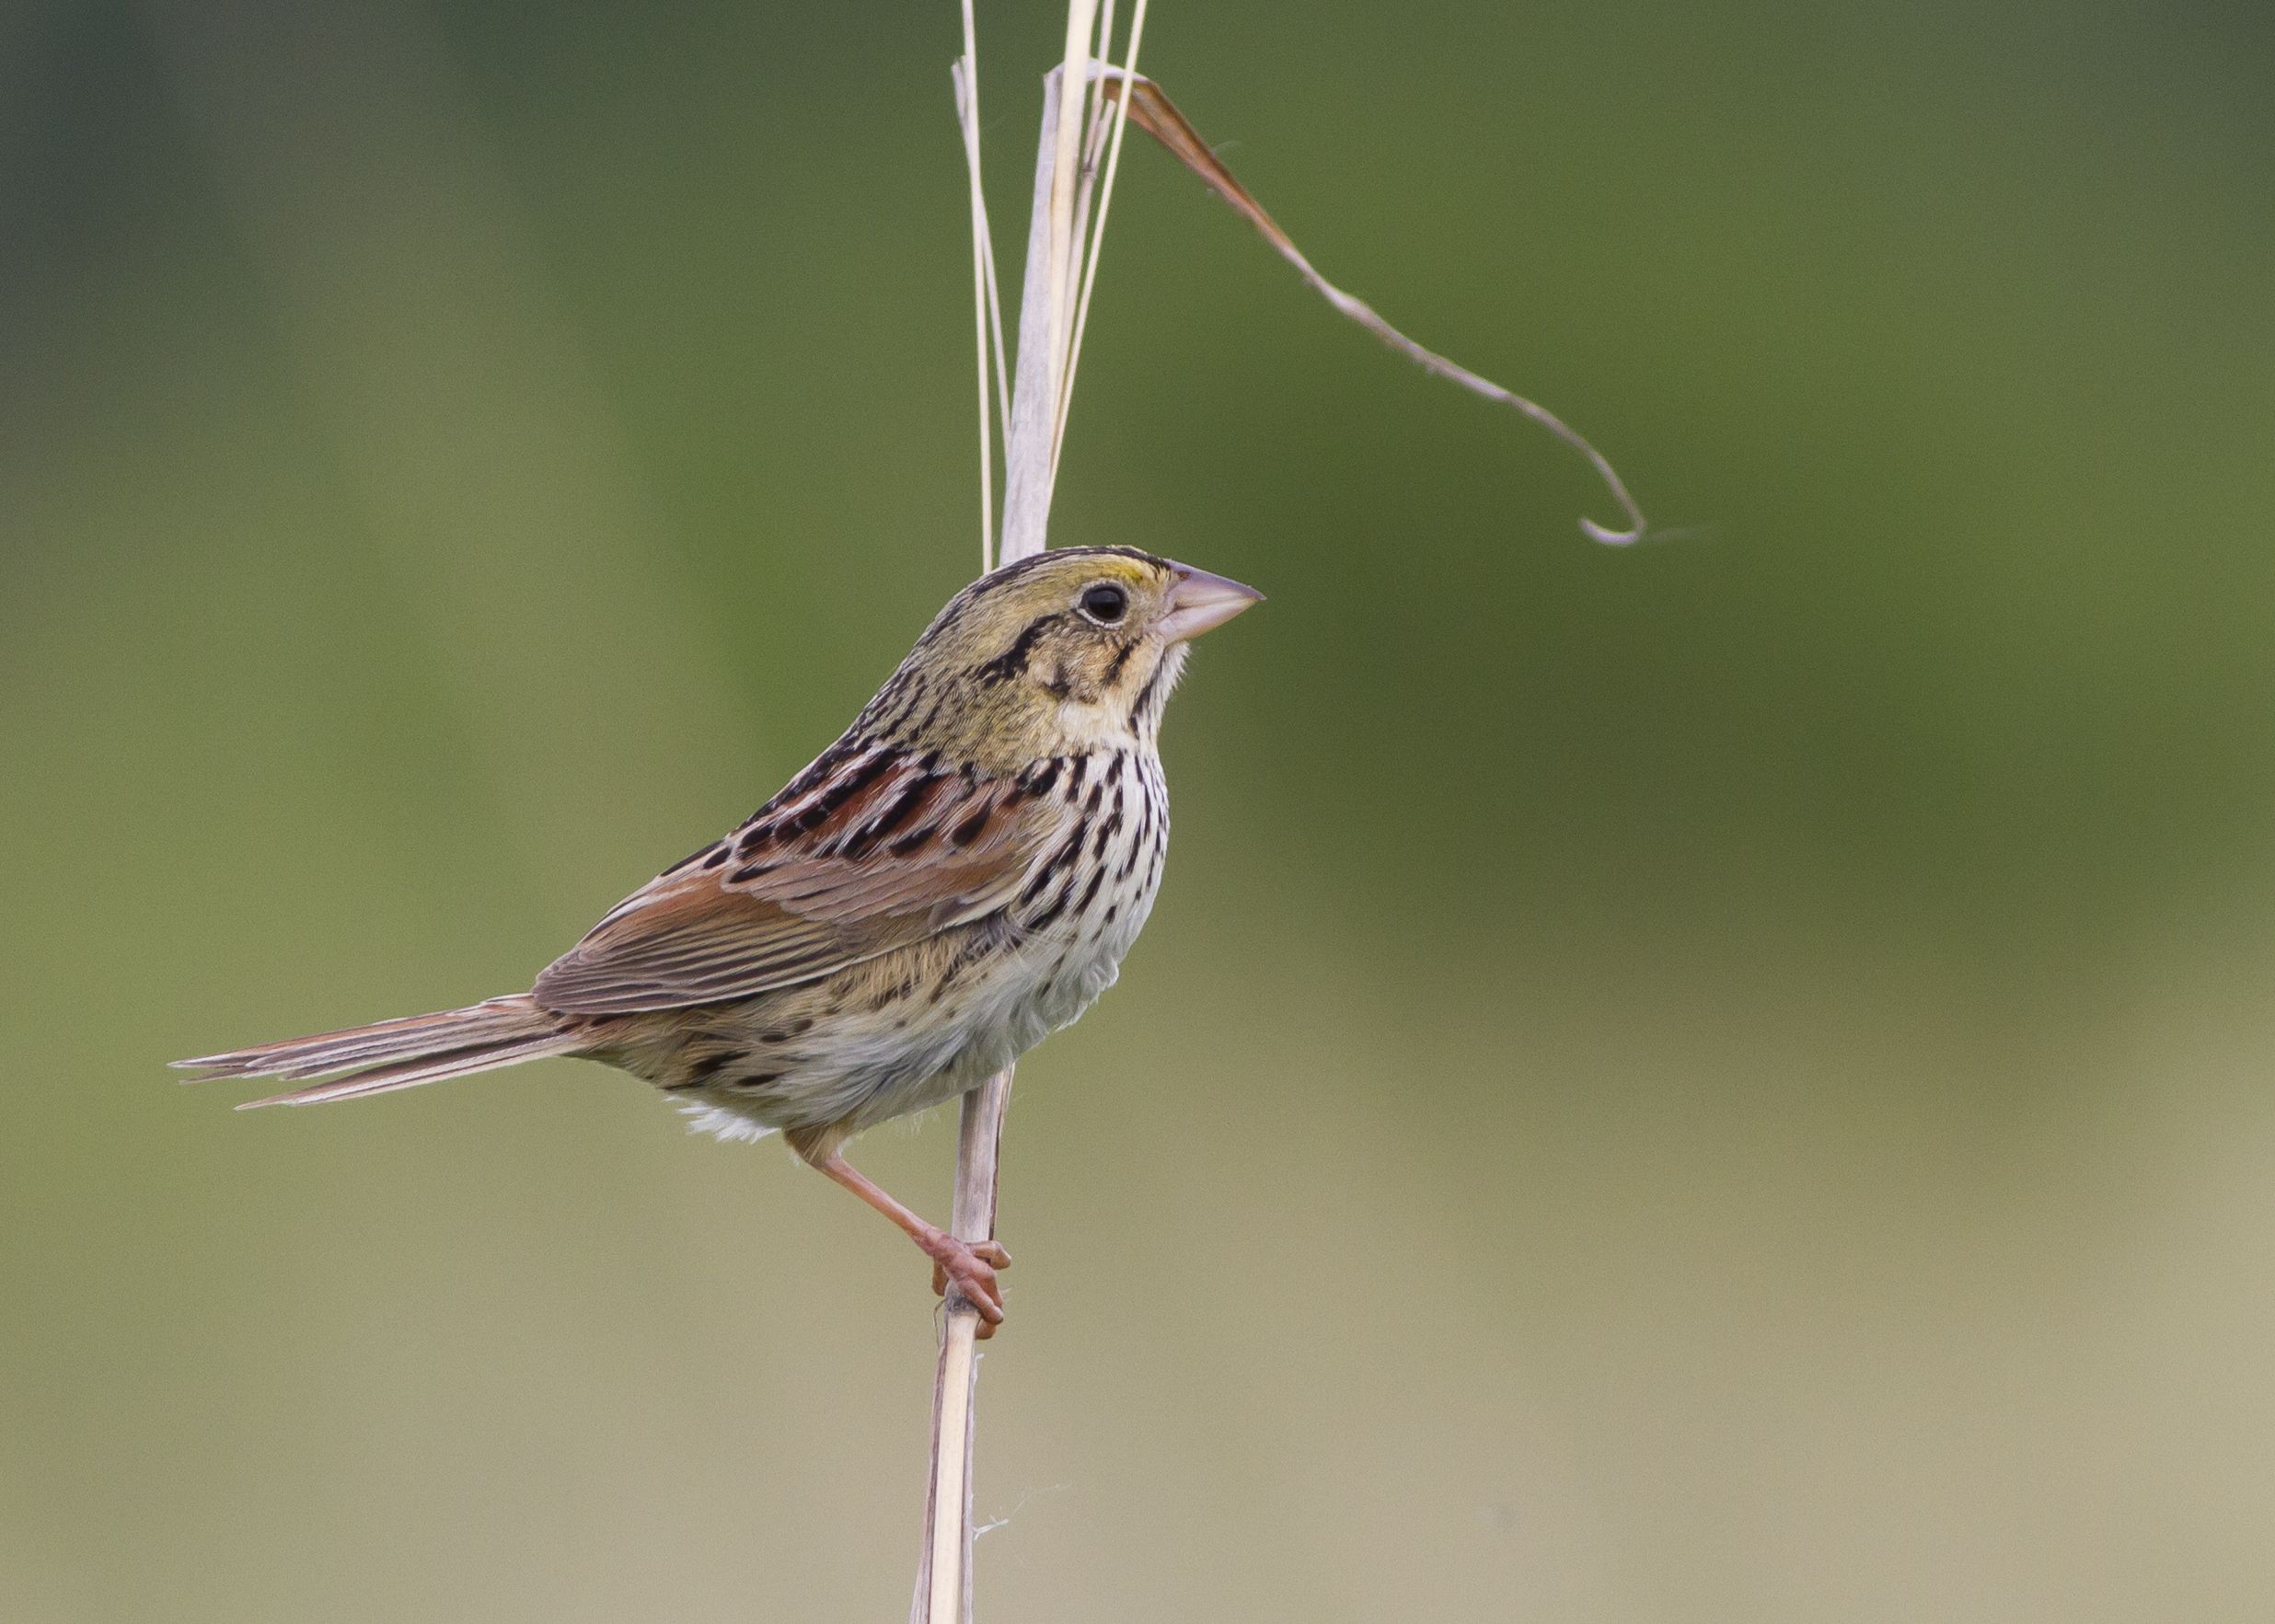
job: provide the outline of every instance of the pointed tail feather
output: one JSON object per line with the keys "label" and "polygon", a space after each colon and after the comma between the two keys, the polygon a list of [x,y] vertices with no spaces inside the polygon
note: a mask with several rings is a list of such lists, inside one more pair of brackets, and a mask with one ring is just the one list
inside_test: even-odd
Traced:
{"label": "pointed tail feather", "polygon": [[247,1110],[273,1105],[305,1105],[357,1098],[445,1080],[535,1059],[572,1053],[580,1045],[574,1038],[555,1037],[484,1045],[357,1071],[337,1079],[283,1094],[239,1103],[237,1109]]}
{"label": "pointed tail feather", "polygon": [[311,1088],[247,1104],[312,1103],[391,1090],[578,1050],[586,1040],[561,1031],[555,1017],[521,994],[459,1009],[380,1022],[370,1026],[271,1043],[173,1064],[204,1074],[188,1080],[267,1077],[298,1080],[342,1071],[351,1074]]}

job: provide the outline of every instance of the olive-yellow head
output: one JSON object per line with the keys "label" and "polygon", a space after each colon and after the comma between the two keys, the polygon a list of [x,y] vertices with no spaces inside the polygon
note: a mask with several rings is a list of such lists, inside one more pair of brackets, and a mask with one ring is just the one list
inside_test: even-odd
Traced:
{"label": "olive-yellow head", "polygon": [[1189,639],[1259,602],[1261,594],[1244,585],[1133,547],[1058,548],[1005,565],[960,592],[938,616],[854,728],[994,771],[1009,770],[1039,757],[1113,741],[1151,744],[1163,704],[1182,667]]}

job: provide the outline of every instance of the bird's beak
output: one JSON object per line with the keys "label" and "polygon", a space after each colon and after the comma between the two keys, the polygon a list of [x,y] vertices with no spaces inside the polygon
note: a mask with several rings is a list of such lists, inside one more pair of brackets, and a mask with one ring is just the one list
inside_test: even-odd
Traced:
{"label": "bird's beak", "polygon": [[1162,635],[1167,641],[1187,640],[1221,624],[1262,600],[1263,594],[1240,582],[1183,565],[1175,566],[1176,582],[1170,595],[1171,611],[1160,624]]}

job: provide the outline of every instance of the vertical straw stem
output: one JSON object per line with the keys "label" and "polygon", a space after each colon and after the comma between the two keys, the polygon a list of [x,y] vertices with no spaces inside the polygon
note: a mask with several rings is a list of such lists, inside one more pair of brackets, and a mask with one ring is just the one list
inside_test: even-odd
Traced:
{"label": "vertical straw stem", "polygon": [[[1069,329],[1069,287],[1073,270],[1075,196],[1083,125],[1079,116],[1062,118],[1057,124],[1050,203],[1049,309],[1054,386],[1057,383]],[[1061,84],[1062,106],[1079,109],[1082,100],[1097,0],[1069,0]]]}
{"label": "vertical straw stem", "polygon": [[[1005,562],[1042,550],[1045,537],[1054,469],[1048,449],[1055,427],[1059,373],[1052,290],[1054,199],[1057,188],[1059,144],[1057,139],[1063,75],[1056,71],[1045,79],[1042,140],[1038,146],[1034,198],[1020,300],[1010,425],[1005,445],[1005,497],[999,560]],[[1070,208],[1073,176],[1067,178]]]}
{"label": "vertical straw stem", "polygon": [[[1028,248],[1019,315],[1019,345],[1005,445],[1005,504],[997,561],[1007,562],[1042,551],[1045,542],[1067,340],[1071,336],[1076,248],[1075,203],[1082,133],[1081,92],[1096,0],[1074,0],[1069,8],[1068,48],[1071,66],[1046,77]],[[972,1469],[980,1319],[962,1293],[952,1291],[946,1304],[935,1386],[924,1541],[911,1612],[912,1624],[968,1624],[972,1617]],[[1014,1074],[1007,1068],[964,1097],[960,1121],[952,1233],[967,1241],[993,1238],[999,1143]],[[976,194],[978,170],[975,56],[967,33],[965,70],[958,75],[969,164]],[[992,274],[992,250],[976,248],[976,275]],[[985,235],[985,211],[976,202],[975,230]],[[983,322],[988,306],[975,300]]]}
{"label": "vertical straw stem", "polygon": [[980,502],[982,512],[981,566],[983,574],[993,567],[994,517],[993,510],[994,456],[989,412],[991,257],[980,161],[977,65],[973,0],[962,0],[965,52],[952,71],[969,179],[971,217],[979,449]]}
{"label": "vertical straw stem", "polygon": [[[936,1376],[925,1538],[911,1614],[912,1624],[969,1624],[973,1605],[972,1547],[974,1538],[972,1458],[975,1436],[979,1315],[961,1293],[952,1293],[947,1304]],[[1013,1077],[1008,1067],[964,1098],[959,1127],[956,1181],[951,1232],[969,1241],[993,1238],[999,1141]]]}
{"label": "vertical straw stem", "polygon": [[[1129,96],[1118,95],[1113,100],[1111,132],[1098,198],[1095,225],[1091,230],[1061,380],[1052,448],[1054,478],[1069,411],[1080,351],[1127,121]],[[1101,72],[1094,75],[1093,91],[1096,98],[1104,96],[1108,78],[1117,76],[1125,86],[1137,81],[1138,59],[1147,11],[1147,0],[1134,0],[1126,53],[1118,75],[1111,66],[1110,39],[1102,40]]]}

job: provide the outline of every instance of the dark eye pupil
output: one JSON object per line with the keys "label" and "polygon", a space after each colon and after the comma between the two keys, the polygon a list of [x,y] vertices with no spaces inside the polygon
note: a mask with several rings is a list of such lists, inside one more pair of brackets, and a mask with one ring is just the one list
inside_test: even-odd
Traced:
{"label": "dark eye pupil", "polygon": [[1088,588],[1081,597],[1081,607],[1092,617],[1103,622],[1111,623],[1117,621],[1125,615],[1126,607],[1126,595],[1120,588],[1109,585],[1098,585]]}

